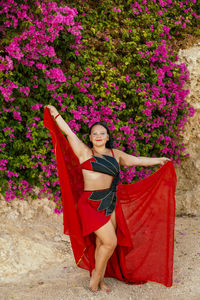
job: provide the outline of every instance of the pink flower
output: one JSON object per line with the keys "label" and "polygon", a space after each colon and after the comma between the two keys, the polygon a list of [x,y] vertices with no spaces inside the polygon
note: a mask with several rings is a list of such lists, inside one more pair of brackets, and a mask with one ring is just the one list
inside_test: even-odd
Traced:
{"label": "pink flower", "polygon": [[114,7],[113,10],[115,12],[121,12],[121,9]]}
{"label": "pink flower", "polygon": [[188,111],[189,109],[189,114],[187,114],[191,117],[193,117],[195,113],[195,109],[193,107],[189,107]]}
{"label": "pink flower", "polygon": [[30,92],[30,87],[26,86],[28,87],[21,87],[20,86],[19,91],[24,93],[24,94],[28,96]]}
{"label": "pink flower", "polygon": [[160,17],[163,13],[163,11],[158,11],[157,13]]}
{"label": "pink flower", "polygon": [[6,68],[7,67],[3,64],[0,64],[0,71],[4,71]]}
{"label": "pink flower", "polygon": [[154,44],[153,43],[152,41],[148,41],[150,42],[146,42],[146,45],[149,47]]}
{"label": "pink flower", "polygon": [[105,96],[106,95],[110,93],[110,90],[106,90],[105,92]]}
{"label": "pink flower", "polygon": [[36,67],[39,69],[46,69],[48,66],[44,64],[40,63],[36,64]]}
{"label": "pink flower", "polygon": [[14,41],[12,41],[9,46],[5,47],[5,48],[9,55],[16,59],[21,60],[22,57],[24,57],[24,55],[21,51],[20,46],[19,48],[19,43],[18,43]]}
{"label": "pink flower", "polygon": [[16,120],[22,121],[22,116],[21,118],[20,112],[14,111],[13,110],[13,115]]}
{"label": "pink flower", "polygon": [[59,58],[54,58],[51,60],[53,63],[60,64],[61,63],[61,59]]}
{"label": "pink flower", "polygon": [[164,32],[164,33],[169,34],[170,28],[167,26],[163,26],[163,28],[162,28]]}
{"label": "pink flower", "polygon": [[61,82],[65,82],[66,80],[66,79],[65,75],[64,75],[62,70],[58,68],[53,68],[51,69],[49,70],[51,71],[46,71],[46,73],[47,77],[48,77],[55,80],[56,81]]}
{"label": "pink flower", "polygon": [[10,57],[6,55],[6,58],[5,56],[7,63],[6,70],[13,70],[13,62]]}
{"label": "pink flower", "polygon": [[146,109],[144,110],[141,111],[148,117],[151,117],[151,109]]}
{"label": "pink flower", "polygon": [[39,110],[41,109],[39,108],[44,106],[41,104],[34,104],[36,105],[31,105],[31,110]]}
{"label": "pink flower", "polygon": [[127,74],[125,78],[126,82],[129,83],[131,79],[131,77]]}

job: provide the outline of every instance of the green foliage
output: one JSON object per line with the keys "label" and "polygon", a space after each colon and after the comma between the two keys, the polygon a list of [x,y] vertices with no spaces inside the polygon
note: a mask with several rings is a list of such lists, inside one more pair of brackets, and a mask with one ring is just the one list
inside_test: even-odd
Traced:
{"label": "green foliage", "polygon": [[[36,62],[33,67],[13,57],[14,68],[6,72],[0,71],[0,83],[5,87],[9,87],[8,80],[16,85],[10,96],[15,98],[13,102],[4,100],[3,92],[0,96],[2,101],[2,112],[0,120],[1,129],[10,128],[0,132],[1,144],[7,144],[1,147],[2,173],[1,178],[2,188],[1,192],[7,197],[8,201],[16,195],[22,196],[26,193],[33,193],[32,186],[37,186],[41,188],[41,193],[49,191],[54,193],[54,199],[60,206],[60,193],[54,156],[48,132],[43,125],[43,107],[48,104],[54,105],[59,109],[74,131],[87,142],[88,126],[98,117],[110,126],[113,131],[113,136],[117,138],[115,146],[131,154],[146,156],[157,156],[166,155],[178,162],[185,156],[179,137],[183,130],[183,126],[190,114],[189,107],[184,101],[187,91],[182,94],[183,89],[182,82],[188,80],[187,68],[176,64],[177,51],[179,42],[193,35],[199,36],[198,18],[196,18],[197,4],[189,1],[181,7],[179,1],[174,1],[170,4],[161,5],[160,1],[139,1],[109,0],[97,1],[63,1],[62,6],[67,5],[78,10],[75,21],[83,27],[81,31],[82,38],[77,42],[75,36],[68,31],[69,27],[65,26],[55,37],[51,45],[56,53],[56,58],[61,58],[61,64],[52,61],[52,56],[38,54],[38,63],[49,66],[45,69],[36,67]],[[5,50],[12,42],[14,37],[19,36],[33,24],[29,21],[19,19],[16,28],[12,26],[6,28],[6,33],[3,37],[1,43]],[[61,68],[66,78],[65,81],[54,80],[46,75],[46,71],[55,68]],[[124,182],[131,182],[134,177],[138,179],[148,175],[142,169],[132,170],[123,177]],[[35,16],[41,21],[43,17],[41,8],[31,2],[28,15]],[[27,41],[23,41],[20,48],[27,59],[29,52],[22,50]],[[166,72],[161,80],[159,70],[163,70],[167,67],[171,73]],[[147,101],[152,105],[150,115],[144,111],[148,110]],[[177,108],[176,102],[179,97],[183,99]],[[158,89],[159,96],[155,96],[154,86]],[[21,119],[13,116],[16,112],[20,113]],[[30,88],[27,93],[22,90],[26,87]],[[6,22],[7,18],[4,13],[2,20]],[[162,104],[163,98],[167,102]]]}

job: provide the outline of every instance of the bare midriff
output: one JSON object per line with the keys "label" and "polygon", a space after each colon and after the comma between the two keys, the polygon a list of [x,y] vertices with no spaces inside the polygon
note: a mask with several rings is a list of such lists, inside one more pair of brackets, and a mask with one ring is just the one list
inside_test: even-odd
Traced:
{"label": "bare midriff", "polygon": [[83,169],[84,186],[84,190],[87,191],[92,191],[105,189],[109,189],[113,180],[113,176],[111,176],[107,174],[102,173]]}

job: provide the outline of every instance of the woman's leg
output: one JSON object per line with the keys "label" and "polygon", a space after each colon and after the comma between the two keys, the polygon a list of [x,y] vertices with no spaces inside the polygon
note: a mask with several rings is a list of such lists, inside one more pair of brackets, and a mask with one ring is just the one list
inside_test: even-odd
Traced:
{"label": "woman's leg", "polygon": [[97,242],[97,250],[95,254],[95,268],[92,273],[92,276],[90,282],[90,289],[94,292],[98,290],[98,286],[105,272],[106,267],[108,259],[111,257],[117,244],[117,239],[115,231],[115,229],[111,220],[108,221],[108,222],[96,231],[95,232],[96,235],[98,239]]}
{"label": "woman's leg", "polygon": [[[105,291],[106,292],[111,292],[111,288],[105,283],[104,278],[105,273],[107,265],[106,263],[104,271],[102,274],[102,277],[100,282],[100,286],[101,290]],[[111,216],[111,221],[114,227],[115,231],[116,231],[117,226],[116,219],[116,215],[114,210]],[[97,239],[97,245],[100,245],[98,244],[102,242],[98,239],[98,238],[97,236],[98,241]],[[98,254],[98,247],[100,246],[97,246],[97,254],[95,252],[95,255],[99,255]]]}
{"label": "woman's leg", "polygon": [[111,221],[115,229],[116,232],[117,225],[116,220],[116,216],[115,209],[111,215]]}
{"label": "woman's leg", "polygon": [[[107,292],[111,292],[111,288],[105,283],[104,279],[104,275],[106,270],[107,264],[106,264],[102,273],[101,279],[99,285],[101,290]],[[96,236],[96,242],[95,257],[95,262],[97,258],[99,254],[98,255],[99,249],[99,248],[102,244],[100,238],[99,240],[98,236]]]}

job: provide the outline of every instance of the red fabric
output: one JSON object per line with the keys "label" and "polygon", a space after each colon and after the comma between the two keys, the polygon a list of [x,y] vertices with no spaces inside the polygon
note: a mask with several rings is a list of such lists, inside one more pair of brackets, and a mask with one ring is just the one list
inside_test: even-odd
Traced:
{"label": "red fabric", "polygon": [[101,227],[105,224],[110,220],[110,215],[108,216],[105,215],[105,210],[99,211],[97,209],[101,201],[94,201],[89,199],[89,195],[90,196],[92,192],[90,191],[85,191],[81,196],[78,203],[78,213],[80,217],[80,219],[82,230],[82,235],[85,236],[95,231]]}
{"label": "red fabric", "polygon": [[[168,162],[156,172],[148,177],[138,182],[127,185],[118,185],[116,212],[118,244],[111,258],[109,259],[106,271],[106,276],[113,277],[131,284],[143,283],[147,281],[154,281],[167,286],[172,286],[174,241],[175,201],[176,176],[172,161]],[[44,117],[44,125],[50,130],[57,163],[57,167],[62,197],[63,207],[63,211],[64,233],[70,235],[71,243],[75,259],[78,266],[91,272],[94,266],[95,237],[94,233],[84,236],[82,232],[81,223],[81,216],[78,211],[77,205],[79,200],[87,195],[83,195],[83,180],[82,173],[79,161],[73,152],[68,142],[49,113],[48,108],[45,108]],[[88,220],[92,215],[88,215]]]}
{"label": "red fabric", "polygon": [[90,158],[89,159],[85,161],[81,164],[80,165],[82,169],[91,170],[93,170],[93,168],[91,164],[91,161],[95,162],[96,161],[94,157]]}

